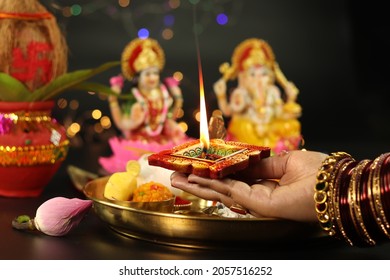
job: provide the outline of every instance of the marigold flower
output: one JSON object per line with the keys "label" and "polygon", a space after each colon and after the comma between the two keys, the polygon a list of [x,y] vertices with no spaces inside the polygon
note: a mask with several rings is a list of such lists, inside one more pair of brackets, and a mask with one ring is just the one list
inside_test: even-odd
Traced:
{"label": "marigold flower", "polygon": [[63,236],[67,234],[79,224],[91,207],[93,202],[89,200],[84,200],[76,198],[55,197],[46,201],[38,208],[34,219],[30,219],[27,215],[23,215],[19,216],[13,220],[12,224],[14,228],[24,230],[28,229],[31,230],[37,230],[48,235],[55,236]]}

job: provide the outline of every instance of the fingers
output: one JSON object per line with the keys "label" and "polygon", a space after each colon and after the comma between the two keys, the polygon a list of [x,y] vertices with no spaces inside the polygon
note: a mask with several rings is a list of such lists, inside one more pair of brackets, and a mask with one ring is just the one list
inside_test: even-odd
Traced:
{"label": "fingers", "polygon": [[[195,195],[199,197],[207,200],[220,201],[225,200],[226,202],[226,198],[221,199],[224,195],[207,186],[211,184],[203,185],[200,184],[195,181],[190,181],[188,175],[179,172],[175,172],[171,174],[171,182],[172,186],[180,189],[184,191]],[[198,176],[192,175],[189,176],[193,176],[197,177]]]}
{"label": "fingers", "polygon": [[[233,180],[228,178],[217,180],[199,177],[194,175],[188,175],[188,181],[199,186],[199,188],[207,189],[213,193],[218,199],[222,203],[229,207],[235,204],[239,204],[252,214],[255,213],[258,217],[267,215],[269,211],[267,208],[269,208],[271,195],[277,185],[278,185],[276,181],[267,180],[262,182],[262,184],[257,186],[256,192],[247,184],[241,181]],[[205,194],[206,190],[199,190],[199,194]],[[260,204],[264,210],[262,211],[257,211]]]}
{"label": "fingers", "polygon": [[285,176],[291,173],[299,173],[302,175],[317,171],[320,166],[326,155],[318,152],[303,151],[297,150],[295,151],[284,152],[277,155],[265,158],[261,160],[256,164],[243,171],[239,175],[248,179],[280,179]]}
{"label": "fingers", "polygon": [[257,184],[250,186],[240,181],[234,180],[228,178],[220,180],[216,180],[197,176],[192,174],[188,176],[182,173],[174,172],[171,176],[171,180],[172,186],[193,194],[201,198],[208,200],[219,201],[228,207],[236,204],[240,205],[253,215],[257,217],[289,218],[290,212],[294,211],[296,207],[302,207],[302,205],[291,203],[296,200],[295,196],[300,194],[297,190],[297,194],[291,195],[291,186],[279,186],[278,182],[274,180],[264,180]]}
{"label": "fingers", "polygon": [[241,172],[239,172],[239,176],[243,177],[247,179],[280,179],[285,173],[287,169],[287,165],[290,158],[293,152],[287,152],[282,154],[265,158],[261,160],[255,165]]}

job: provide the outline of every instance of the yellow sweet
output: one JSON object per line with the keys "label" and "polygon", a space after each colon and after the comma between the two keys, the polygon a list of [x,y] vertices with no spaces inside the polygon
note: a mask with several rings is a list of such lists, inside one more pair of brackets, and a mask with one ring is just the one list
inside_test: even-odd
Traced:
{"label": "yellow sweet", "polygon": [[132,201],[141,202],[148,202],[163,201],[172,198],[173,196],[172,192],[165,186],[159,183],[151,181],[152,182],[149,182],[139,186],[134,192],[133,198]]}
{"label": "yellow sweet", "polygon": [[126,168],[126,172],[131,175],[135,177],[139,175],[141,170],[141,166],[139,162],[135,160],[129,160],[127,163]]}
{"label": "yellow sweet", "polygon": [[136,161],[131,160],[127,164],[126,168],[126,172],[117,172],[111,175],[108,180],[105,186],[104,193],[104,197],[109,199],[125,201],[131,200],[134,191],[137,187],[137,177],[140,172],[140,164]]}

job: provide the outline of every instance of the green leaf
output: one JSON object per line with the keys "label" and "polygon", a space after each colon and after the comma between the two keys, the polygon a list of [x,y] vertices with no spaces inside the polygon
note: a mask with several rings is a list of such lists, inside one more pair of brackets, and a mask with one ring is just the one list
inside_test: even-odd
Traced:
{"label": "green leaf", "polygon": [[30,95],[30,99],[27,101],[41,101],[53,99],[63,92],[72,88],[96,75],[101,73],[115,66],[121,65],[119,61],[109,62],[99,66],[99,67],[92,69],[78,70],[73,72],[69,72],[58,77],[52,81],[48,84],[36,90]]}
{"label": "green leaf", "polygon": [[0,73],[0,100],[3,101],[11,102],[20,101],[25,101],[30,97],[32,93],[25,87],[25,85],[18,80],[11,76],[5,73]]}

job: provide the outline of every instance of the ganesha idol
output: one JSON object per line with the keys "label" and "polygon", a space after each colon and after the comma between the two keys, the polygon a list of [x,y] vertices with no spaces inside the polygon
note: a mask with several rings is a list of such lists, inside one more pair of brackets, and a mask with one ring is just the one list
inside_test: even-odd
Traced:
{"label": "ganesha idol", "polygon": [[[108,99],[112,119],[116,127],[120,130],[122,135],[111,138],[109,142],[113,155],[108,158],[100,158],[99,162],[108,173],[123,171],[128,160],[137,159],[145,154],[171,148],[188,140],[189,138],[178,124],[177,119],[182,108],[183,102],[182,93],[178,82],[172,77],[166,78],[163,83],[159,77],[165,63],[165,54],[158,42],[150,38],[142,39],[136,38],[126,46],[122,54],[122,74],[110,79],[111,88],[117,95],[110,95]],[[118,98],[125,96],[123,88],[125,82],[130,82],[131,93],[127,94],[128,98]]]}
{"label": "ganesha idol", "polygon": [[[301,115],[301,107],[296,101],[298,91],[294,84],[286,79],[280,69],[270,45],[262,39],[250,38],[240,43],[233,52],[231,65],[227,62],[220,66],[221,77],[214,85],[214,91],[217,97],[218,105],[224,116],[230,118],[227,130],[227,140],[238,141],[256,145],[270,147],[273,153],[278,153],[282,151],[297,149],[302,143],[301,125],[298,119]],[[227,98],[227,84],[228,80],[237,80],[237,85]]]}

